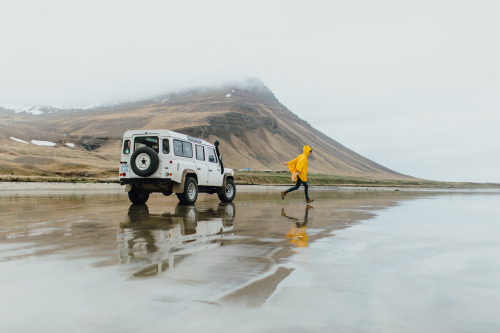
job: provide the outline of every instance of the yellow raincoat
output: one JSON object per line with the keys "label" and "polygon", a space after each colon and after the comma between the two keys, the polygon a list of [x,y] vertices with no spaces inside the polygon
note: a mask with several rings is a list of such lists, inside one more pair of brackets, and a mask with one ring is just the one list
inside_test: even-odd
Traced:
{"label": "yellow raincoat", "polygon": [[307,175],[308,161],[307,157],[309,156],[311,149],[311,148],[307,145],[303,147],[303,154],[297,156],[294,160],[287,162],[288,167],[290,171],[292,174],[292,180],[296,182],[296,175],[298,172],[298,176],[303,182],[307,182]]}

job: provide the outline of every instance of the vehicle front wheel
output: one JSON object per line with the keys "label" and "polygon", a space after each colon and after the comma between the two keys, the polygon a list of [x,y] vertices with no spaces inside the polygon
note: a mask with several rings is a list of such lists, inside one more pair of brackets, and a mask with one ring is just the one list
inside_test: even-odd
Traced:
{"label": "vehicle front wheel", "polygon": [[141,205],[146,203],[149,197],[149,193],[138,188],[134,186],[133,186],[131,190],[128,193],[129,198],[132,203],[135,204]]}
{"label": "vehicle front wheel", "polygon": [[177,196],[182,204],[187,204],[191,205],[195,203],[197,199],[198,193],[198,187],[196,179],[192,177],[187,177],[185,181],[184,189],[184,193],[178,193]]}
{"label": "vehicle front wheel", "polygon": [[219,199],[223,202],[232,202],[236,194],[236,188],[233,179],[230,178],[226,180],[226,184],[224,189],[222,189],[222,192],[218,193],[218,195]]}

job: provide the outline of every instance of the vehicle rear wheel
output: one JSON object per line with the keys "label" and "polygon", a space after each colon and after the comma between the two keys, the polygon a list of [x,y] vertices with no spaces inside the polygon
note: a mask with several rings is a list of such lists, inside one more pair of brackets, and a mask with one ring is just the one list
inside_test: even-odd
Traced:
{"label": "vehicle rear wheel", "polygon": [[135,204],[141,205],[146,203],[149,197],[149,192],[144,191],[135,186],[133,186],[131,190],[128,193],[129,198],[132,203]]}
{"label": "vehicle rear wheel", "polygon": [[233,179],[230,178],[226,180],[226,185],[222,192],[218,194],[219,199],[223,202],[232,202],[236,194],[236,188]]}
{"label": "vehicle rear wheel", "polygon": [[198,194],[198,187],[196,179],[192,177],[187,177],[185,181],[184,188],[184,192],[182,193],[177,193],[177,196],[182,204],[193,204],[196,202]]}

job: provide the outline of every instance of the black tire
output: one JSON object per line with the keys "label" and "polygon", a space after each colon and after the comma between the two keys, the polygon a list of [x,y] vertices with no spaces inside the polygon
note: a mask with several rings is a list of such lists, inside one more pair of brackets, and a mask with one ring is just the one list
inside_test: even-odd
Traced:
{"label": "black tire", "polygon": [[236,194],[236,188],[234,182],[232,178],[228,178],[226,181],[226,185],[224,189],[222,189],[222,192],[218,193],[218,198],[223,202],[229,203],[227,202],[232,202]]}
{"label": "black tire", "polygon": [[128,193],[129,198],[132,203],[138,205],[142,205],[146,203],[149,197],[149,193],[138,188],[134,186]]}
{"label": "black tire", "polygon": [[182,193],[177,193],[177,197],[179,198],[181,204],[184,204],[191,205],[195,203],[197,199],[198,193],[198,187],[196,179],[192,177],[186,177],[186,178],[184,186],[184,192]]}
{"label": "black tire", "polygon": [[139,148],[132,154],[130,162],[133,172],[137,175],[142,177],[146,177],[151,175],[157,171],[159,164],[159,159],[158,155],[152,148],[146,147]]}

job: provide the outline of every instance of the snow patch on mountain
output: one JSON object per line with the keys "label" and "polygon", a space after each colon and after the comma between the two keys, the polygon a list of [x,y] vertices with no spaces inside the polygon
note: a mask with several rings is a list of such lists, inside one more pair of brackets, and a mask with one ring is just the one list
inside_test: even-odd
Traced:
{"label": "snow patch on mountain", "polygon": [[55,143],[48,141],[31,140],[31,144],[32,143],[39,146],[56,146],[56,143]]}
{"label": "snow patch on mountain", "polygon": [[[40,140],[31,140],[31,143],[35,145],[42,146],[56,146],[57,144],[53,142]],[[10,139],[17,142],[25,144],[29,144],[29,142],[11,136]],[[65,143],[66,146],[72,148],[74,148],[76,145],[73,143]]]}
{"label": "snow patch on mountain", "polygon": [[20,143],[29,144],[29,143],[25,141],[14,137],[10,137],[10,139]]}
{"label": "snow patch on mountain", "polygon": [[43,113],[43,111],[38,107],[22,105],[8,104],[3,104],[5,105],[0,105],[0,108],[2,108],[6,110],[10,110],[15,112],[13,113],[19,113],[23,112],[30,113],[36,115],[44,114]]}
{"label": "snow patch on mountain", "polygon": [[17,114],[18,113],[24,113],[22,112],[29,113],[35,115],[40,115],[46,113],[51,113],[55,111],[69,110],[70,111],[88,110],[97,108],[98,106],[94,105],[84,106],[66,107],[62,106],[49,106],[51,107],[41,106],[22,105],[14,104],[1,104],[0,108],[8,111],[12,111]]}

